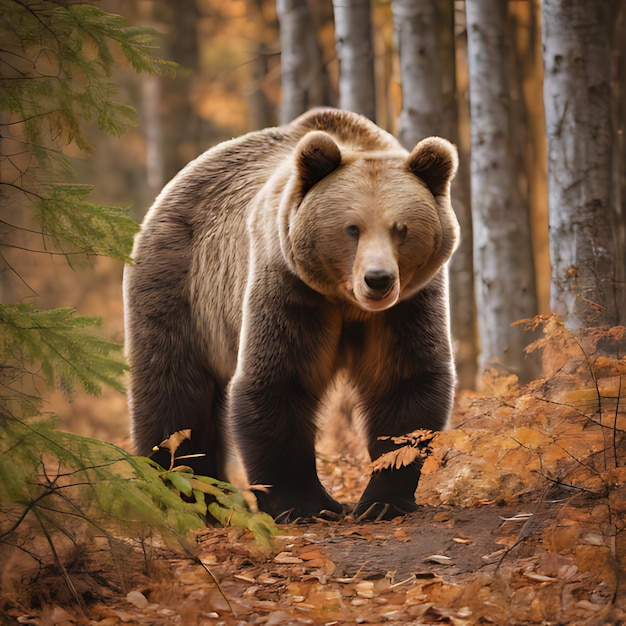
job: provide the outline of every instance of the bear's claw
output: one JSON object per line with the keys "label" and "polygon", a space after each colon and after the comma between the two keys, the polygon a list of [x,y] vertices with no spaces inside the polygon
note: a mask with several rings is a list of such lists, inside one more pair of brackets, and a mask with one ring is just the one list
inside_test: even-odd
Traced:
{"label": "bear's claw", "polygon": [[346,513],[345,507],[326,493],[305,495],[301,494],[282,494],[270,489],[270,493],[255,492],[259,509],[269,514],[279,523],[291,523],[305,520],[309,521],[316,518],[331,521],[340,520]]}
{"label": "bear's claw", "polygon": [[356,521],[373,521],[390,520],[396,517],[407,515],[419,509],[418,505],[413,501],[408,500],[394,503],[369,500],[363,502],[359,502],[353,513],[353,515]]}

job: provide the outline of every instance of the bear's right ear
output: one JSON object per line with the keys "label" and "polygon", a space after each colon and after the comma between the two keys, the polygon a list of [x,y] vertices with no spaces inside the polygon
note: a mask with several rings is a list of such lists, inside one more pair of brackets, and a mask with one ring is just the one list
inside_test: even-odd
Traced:
{"label": "bear's right ear", "polygon": [[409,157],[408,162],[409,169],[417,176],[426,183],[434,196],[446,195],[449,191],[449,184],[456,173],[458,165],[458,155],[456,147],[445,139],[438,137],[429,137],[420,141],[414,148]]}
{"label": "bear's right ear", "polygon": [[296,163],[298,178],[300,182],[302,195],[309,191],[314,185],[337,168],[341,162],[341,153],[339,147],[328,134],[320,131],[313,131],[308,133],[301,139],[296,148]]}

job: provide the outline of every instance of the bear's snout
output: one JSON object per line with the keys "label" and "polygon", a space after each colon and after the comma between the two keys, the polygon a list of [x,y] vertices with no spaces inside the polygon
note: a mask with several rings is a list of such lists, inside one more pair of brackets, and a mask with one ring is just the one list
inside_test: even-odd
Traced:
{"label": "bear's snout", "polygon": [[362,273],[356,271],[356,275],[361,277],[354,284],[354,296],[357,303],[360,308],[367,311],[381,311],[389,308],[397,303],[400,293],[400,281],[397,273],[392,270],[378,267],[368,269]]}
{"label": "bear's snout", "polygon": [[364,280],[368,288],[378,297],[383,297],[387,295],[392,288],[395,282],[395,275],[383,269],[369,270],[364,276]]}

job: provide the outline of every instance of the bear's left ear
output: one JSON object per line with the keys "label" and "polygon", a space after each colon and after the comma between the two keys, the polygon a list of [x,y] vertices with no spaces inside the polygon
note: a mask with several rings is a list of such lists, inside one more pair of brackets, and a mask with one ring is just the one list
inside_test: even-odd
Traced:
{"label": "bear's left ear", "polygon": [[341,153],[339,147],[328,134],[320,131],[313,131],[308,133],[301,139],[296,148],[296,164],[298,176],[301,186],[301,191],[303,195],[307,192],[318,182],[337,168],[341,162]]}
{"label": "bear's left ear", "polygon": [[429,137],[420,141],[409,155],[408,162],[409,169],[417,176],[426,183],[434,196],[445,195],[449,193],[449,184],[456,172],[458,165],[458,155],[456,147],[445,139],[438,137]]}

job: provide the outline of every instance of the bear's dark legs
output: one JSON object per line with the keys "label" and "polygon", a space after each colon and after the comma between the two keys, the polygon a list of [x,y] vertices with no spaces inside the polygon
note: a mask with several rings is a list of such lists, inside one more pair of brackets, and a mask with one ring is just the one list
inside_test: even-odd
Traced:
{"label": "bear's dark legs", "polygon": [[[364,393],[365,403],[369,410],[366,420],[369,456],[374,460],[399,446],[389,439],[378,439],[387,436],[400,436],[418,429],[440,430],[446,425],[452,402],[454,378],[451,370],[438,373],[424,373],[375,398]],[[365,519],[388,519],[417,510],[414,496],[420,477],[422,461],[417,461],[399,469],[386,469],[373,474],[354,512],[355,517]]]}
{"label": "bear's dark legs", "polygon": [[330,517],[341,514],[344,508],[329,495],[319,481],[315,463],[315,412],[318,402],[297,380],[257,389],[242,381],[231,386],[229,410],[233,421],[234,432],[251,485],[269,485],[267,493],[257,489],[257,497],[260,508],[282,522],[320,515]]}
{"label": "bear's dark legs", "polygon": [[131,412],[133,419],[133,436],[137,453],[151,457],[167,469],[171,465],[170,451],[166,447],[153,453],[153,447],[176,432],[185,429],[191,429],[191,440],[184,440],[176,451],[174,456],[200,455],[195,457],[176,460],[175,465],[188,465],[198,474],[221,479],[225,479],[225,444],[221,420],[222,393],[208,372],[195,360],[191,351],[187,351],[186,359],[182,354],[177,367],[172,362],[148,358],[156,352],[146,349],[132,359],[131,380]]}

